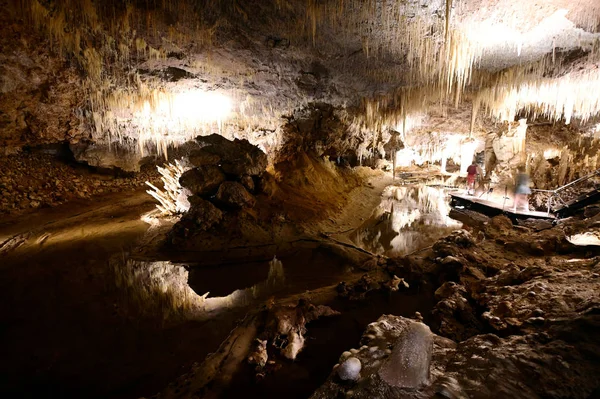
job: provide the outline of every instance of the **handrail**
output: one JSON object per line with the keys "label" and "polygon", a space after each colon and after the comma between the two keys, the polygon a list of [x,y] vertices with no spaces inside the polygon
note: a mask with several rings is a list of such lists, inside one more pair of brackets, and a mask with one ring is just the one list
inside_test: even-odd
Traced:
{"label": "handrail", "polygon": [[600,168],[592,173],[586,176],[580,178],[574,181],[560,187],[554,190],[556,192],[561,191],[581,181],[589,180],[591,178],[599,174],[600,174]]}
{"label": "handrail", "polygon": [[556,196],[564,206],[568,207],[565,201],[560,197],[559,192],[580,182],[588,180],[595,176],[600,174],[600,169],[599,169],[587,175],[564,185],[553,190],[531,189],[532,191],[549,193],[551,194],[548,198],[547,209],[547,213],[550,213],[551,206],[551,202]]}

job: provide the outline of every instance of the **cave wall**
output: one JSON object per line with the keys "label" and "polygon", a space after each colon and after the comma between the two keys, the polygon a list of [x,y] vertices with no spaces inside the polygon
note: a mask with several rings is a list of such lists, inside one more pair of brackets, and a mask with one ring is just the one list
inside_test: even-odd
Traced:
{"label": "cave wall", "polygon": [[77,141],[86,135],[81,128],[81,121],[78,109],[84,101],[80,71],[67,60],[57,57],[46,37],[33,31],[4,4],[0,9],[0,24],[2,28],[0,41],[0,153],[8,154],[19,151],[21,147],[66,141]]}
{"label": "cave wall", "polygon": [[[500,43],[495,49],[468,36],[488,25],[494,29],[504,30],[503,21],[492,21],[488,9],[480,9],[481,0],[453,3],[386,2],[336,1],[310,2],[291,0],[268,2],[254,0],[157,2],[68,0],[24,0],[15,4],[4,1],[0,15],[2,19],[1,56],[0,142],[4,152],[12,152],[22,146],[62,141],[95,147],[76,151],[84,161],[94,164],[99,152],[116,148],[129,152],[133,171],[145,156],[161,157],[169,148],[215,132],[230,138],[246,138],[272,155],[286,143],[287,120],[302,112],[312,112],[314,104],[329,104],[346,126],[343,138],[357,160],[365,154],[384,157],[390,129],[397,130],[412,113],[435,113],[439,104],[462,111],[447,113],[464,125],[470,116],[463,112],[465,102],[488,116],[503,118],[501,96],[524,83],[538,85],[538,75],[562,77],[568,66],[580,65],[589,74],[588,66],[598,59],[594,51],[596,7],[582,14],[586,1],[568,4],[555,0],[536,10],[535,18],[518,28],[524,41],[517,52],[512,44]],[[515,24],[528,16],[529,6],[506,0],[498,3],[499,16],[515,15]],[[561,46],[559,54],[547,49],[549,41],[531,34],[548,21],[557,21],[555,46]],[[227,97],[232,105],[225,117],[211,115],[211,98],[203,94]],[[428,131],[467,134],[467,128],[441,130],[435,126]],[[566,6],[575,24],[556,12]],[[481,90],[484,95],[464,96],[470,90]],[[582,53],[573,58],[569,50],[576,48]],[[399,19],[406,22],[400,26],[394,22]],[[495,73],[508,67],[506,73]]]}

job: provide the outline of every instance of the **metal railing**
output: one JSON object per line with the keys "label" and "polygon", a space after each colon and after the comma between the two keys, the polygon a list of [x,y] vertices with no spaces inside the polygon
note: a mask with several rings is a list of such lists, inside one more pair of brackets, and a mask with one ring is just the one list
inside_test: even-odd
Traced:
{"label": "metal railing", "polygon": [[600,169],[595,171],[583,177],[582,177],[553,190],[531,189],[533,191],[538,192],[549,193],[547,204],[547,212],[549,215],[553,205],[558,204],[562,204],[564,208],[570,206],[563,199],[559,194],[564,190],[577,184],[588,180],[600,174]]}

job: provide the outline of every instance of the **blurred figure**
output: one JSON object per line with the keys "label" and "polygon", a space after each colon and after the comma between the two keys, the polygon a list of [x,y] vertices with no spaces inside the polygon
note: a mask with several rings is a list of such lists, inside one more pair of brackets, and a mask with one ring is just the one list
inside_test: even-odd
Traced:
{"label": "blurred figure", "polygon": [[529,175],[525,171],[525,167],[519,165],[516,181],[514,197],[514,205],[513,210],[516,211],[521,210],[525,211],[529,211],[528,195],[531,194],[530,183]]}
{"label": "blurred figure", "polygon": [[470,195],[474,195],[475,191],[475,185],[476,179],[478,175],[481,175],[481,169],[474,159],[472,163],[467,169],[467,193]]}

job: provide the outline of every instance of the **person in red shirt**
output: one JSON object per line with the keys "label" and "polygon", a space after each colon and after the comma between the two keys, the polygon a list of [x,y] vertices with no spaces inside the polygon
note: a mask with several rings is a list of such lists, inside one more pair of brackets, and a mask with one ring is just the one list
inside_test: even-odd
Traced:
{"label": "person in red shirt", "polygon": [[475,183],[479,168],[475,161],[473,161],[473,162],[467,169],[467,190],[468,194],[473,195],[474,191]]}

